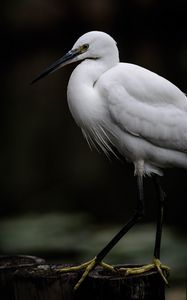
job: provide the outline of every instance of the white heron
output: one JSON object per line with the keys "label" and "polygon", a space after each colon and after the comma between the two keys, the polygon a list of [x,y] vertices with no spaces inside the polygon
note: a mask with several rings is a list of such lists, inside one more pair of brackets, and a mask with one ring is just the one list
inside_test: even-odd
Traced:
{"label": "white heron", "polygon": [[67,97],[70,110],[77,124],[81,129],[84,136],[89,144],[102,149],[106,155],[115,152],[114,147],[130,162],[134,163],[134,173],[137,177],[138,196],[136,212],[126,224],[98,254],[95,258],[77,267],[62,269],[62,271],[68,271],[85,268],[84,273],[75,288],[77,288],[91,270],[98,264],[116,271],[113,267],[104,263],[103,259],[108,253],[133,225],[143,216],[144,212],[143,179],[144,175],[153,175],[159,201],[159,209],[153,259],[152,263],[139,268],[119,269],[127,274],[135,274],[145,272],[155,267],[167,283],[165,272],[169,268],[160,263],[160,251],[164,202],[164,193],[159,183],[159,178],[163,173],[162,168],[175,167],[187,168],[187,99],[184,93],[172,83],[157,74],[137,65],[119,62],[119,55],[116,42],[110,35],[99,31],[91,31],[81,36],[69,52],[46,69],[37,77],[33,81],[33,83],[60,68],[73,62],[82,61],[75,69],[71,75],[67,90]]}

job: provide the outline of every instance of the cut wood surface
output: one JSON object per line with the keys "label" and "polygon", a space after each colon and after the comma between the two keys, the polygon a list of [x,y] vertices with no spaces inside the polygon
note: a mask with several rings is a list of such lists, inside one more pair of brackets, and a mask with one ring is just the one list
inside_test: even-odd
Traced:
{"label": "cut wood surface", "polygon": [[81,277],[82,271],[71,272],[67,273],[60,273],[56,270],[68,265],[49,265],[42,259],[29,256],[4,256],[0,258],[0,299],[5,300],[81,300],[136,300],[165,300],[165,284],[161,277],[155,270],[142,275],[126,276],[123,275],[118,272],[115,273],[104,270],[100,267],[96,267],[96,269],[89,274],[78,290],[74,291],[74,286]]}

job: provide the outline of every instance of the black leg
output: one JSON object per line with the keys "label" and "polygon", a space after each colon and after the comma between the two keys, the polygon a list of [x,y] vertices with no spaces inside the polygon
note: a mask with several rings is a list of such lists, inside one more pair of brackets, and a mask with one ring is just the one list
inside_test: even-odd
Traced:
{"label": "black leg", "polygon": [[165,194],[160,184],[160,181],[158,176],[156,176],[152,178],[154,179],[153,180],[156,188],[158,200],[158,211],[157,220],[156,235],[155,239],[154,256],[155,258],[160,259],[160,250],[161,246],[162,228],[163,224],[164,206]]}
{"label": "black leg", "polygon": [[131,219],[127,222],[124,226],[113,238],[98,254],[96,257],[96,264],[99,264],[110,251],[118,242],[139,220],[143,217],[144,213],[144,202],[143,183],[143,176],[138,176],[137,179],[137,186],[138,190],[137,201],[137,207],[135,212]]}
{"label": "black leg", "polygon": [[[69,269],[65,269],[62,271],[77,270],[81,268],[85,268],[84,272],[80,279],[74,288],[76,290],[84,280],[90,271],[92,270],[99,264],[113,271],[116,269],[102,262],[105,257],[110,251],[127,232],[143,217],[144,213],[144,204],[143,181],[143,176],[138,176],[137,179],[138,194],[137,201],[137,206],[136,210],[134,214],[131,218],[117,234],[113,238],[97,255],[94,259],[77,267],[76,266]],[[137,268],[120,268],[119,271],[125,271],[125,275],[132,274],[138,274],[146,272],[156,267],[162,278],[167,284],[167,280],[163,272],[163,270],[169,271],[168,267],[161,264],[159,260],[160,254],[161,235],[162,231],[163,211],[164,193],[158,181],[158,177],[154,180],[159,198],[159,211],[157,225],[155,244],[154,254],[155,258],[151,264]]]}

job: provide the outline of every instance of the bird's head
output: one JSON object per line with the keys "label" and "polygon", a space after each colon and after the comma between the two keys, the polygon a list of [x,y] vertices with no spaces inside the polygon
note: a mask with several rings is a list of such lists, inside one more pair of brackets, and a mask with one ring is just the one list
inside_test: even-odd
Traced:
{"label": "bird's head", "polygon": [[91,31],[81,36],[76,42],[70,51],[69,51],[62,57],[56,61],[36,77],[32,82],[32,84],[49,74],[54,72],[58,69],[68,64],[78,61],[86,59],[107,59],[107,57],[110,62],[114,59],[117,63],[119,59],[118,55],[118,51],[115,40],[109,35],[103,32],[99,31]]}

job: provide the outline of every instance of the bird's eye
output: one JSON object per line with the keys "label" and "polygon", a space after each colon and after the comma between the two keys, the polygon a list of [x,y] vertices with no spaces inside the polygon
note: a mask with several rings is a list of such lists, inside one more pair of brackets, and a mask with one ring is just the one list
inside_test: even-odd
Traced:
{"label": "bird's eye", "polygon": [[81,47],[81,49],[82,53],[88,50],[89,46],[89,44],[83,44]]}

